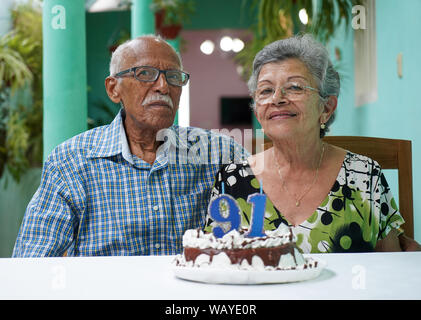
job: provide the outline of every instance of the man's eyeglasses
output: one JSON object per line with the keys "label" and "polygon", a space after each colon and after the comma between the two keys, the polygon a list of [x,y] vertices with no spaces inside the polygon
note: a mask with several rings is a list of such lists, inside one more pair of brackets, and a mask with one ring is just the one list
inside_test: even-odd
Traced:
{"label": "man's eyeglasses", "polygon": [[[280,89],[283,96],[287,99],[291,101],[296,101],[302,99],[306,90],[311,90],[319,93],[320,94],[318,89],[309,86],[305,86],[298,83],[288,82],[283,85]],[[255,99],[257,103],[261,104],[268,103],[269,99],[273,98],[276,91],[275,87],[265,85],[257,89]]]}
{"label": "man's eyeglasses", "polygon": [[148,66],[138,66],[116,73],[113,77],[120,77],[128,73],[133,72],[133,77],[139,81],[146,82],[152,82],[156,81],[161,73],[165,74],[166,81],[170,84],[176,86],[182,86],[186,85],[189,79],[189,74],[185,72],[178,70],[161,70],[154,67]]}

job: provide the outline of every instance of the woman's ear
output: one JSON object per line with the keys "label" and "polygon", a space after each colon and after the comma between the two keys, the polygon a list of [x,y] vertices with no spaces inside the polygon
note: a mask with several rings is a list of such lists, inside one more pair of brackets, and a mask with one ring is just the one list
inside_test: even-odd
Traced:
{"label": "woman's ear", "polygon": [[324,102],[323,107],[324,107],[322,115],[321,114],[322,123],[326,123],[329,119],[335,110],[336,110],[338,99],[336,96],[329,96],[326,102]]}
{"label": "woman's ear", "polygon": [[120,103],[121,99],[120,93],[118,89],[118,79],[117,79],[114,77],[108,76],[105,80],[105,85],[106,91],[111,101],[112,101],[117,104]]}

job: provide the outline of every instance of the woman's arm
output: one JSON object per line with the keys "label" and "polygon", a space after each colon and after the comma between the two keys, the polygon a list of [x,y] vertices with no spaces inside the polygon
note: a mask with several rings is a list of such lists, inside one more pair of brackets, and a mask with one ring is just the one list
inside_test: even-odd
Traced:
{"label": "woman's arm", "polygon": [[413,239],[409,237],[402,233],[399,237],[400,246],[402,249],[402,251],[421,251],[421,245]]}
{"label": "woman's arm", "polygon": [[383,239],[377,242],[375,250],[379,252],[404,251],[421,251],[421,245],[413,239],[407,236],[401,231],[397,229],[392,229],[387,236]]}
{"label": "woman's arm", "polygon": [[402,251],[399,241],[399,231],[396,229],[392,229],[387,235],[385,238],[378,241],[377,242],[375,249],[375,251],[380,252],[385,252]]}

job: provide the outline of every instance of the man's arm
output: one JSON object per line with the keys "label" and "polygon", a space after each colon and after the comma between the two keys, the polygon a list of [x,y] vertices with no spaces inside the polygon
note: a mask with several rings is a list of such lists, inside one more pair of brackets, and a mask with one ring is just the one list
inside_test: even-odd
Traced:
{"label": "man's arm", "polygon": [[78,222],[73,212],[75,208],[73,202],[72,195],[59,170],[53,165],[52,161],[47,160],[43,172],[40,185],[29,204],[26,210],[13,252],[12,257],[33,257],[62,256],[73,241]]}

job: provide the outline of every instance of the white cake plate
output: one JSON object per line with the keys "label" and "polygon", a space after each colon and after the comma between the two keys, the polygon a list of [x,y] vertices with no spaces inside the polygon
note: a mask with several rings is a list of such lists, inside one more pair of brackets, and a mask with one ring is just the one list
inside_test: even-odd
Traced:
{"label": "white cake plate", "polygon": [[206,283],[223,284],[254,284],[277,283],[284,283],[302,281],[313,279],[319,276],[322,270],[326,267],[327,263],[320,259],[316,259],[312,259],[316,261],[318,266],[304,269],[284,270],[262,271],[232,270],[234,269],[219,269],[210,267],[206,268],[174,266],[173,270],[176,277],[187,280]]}

